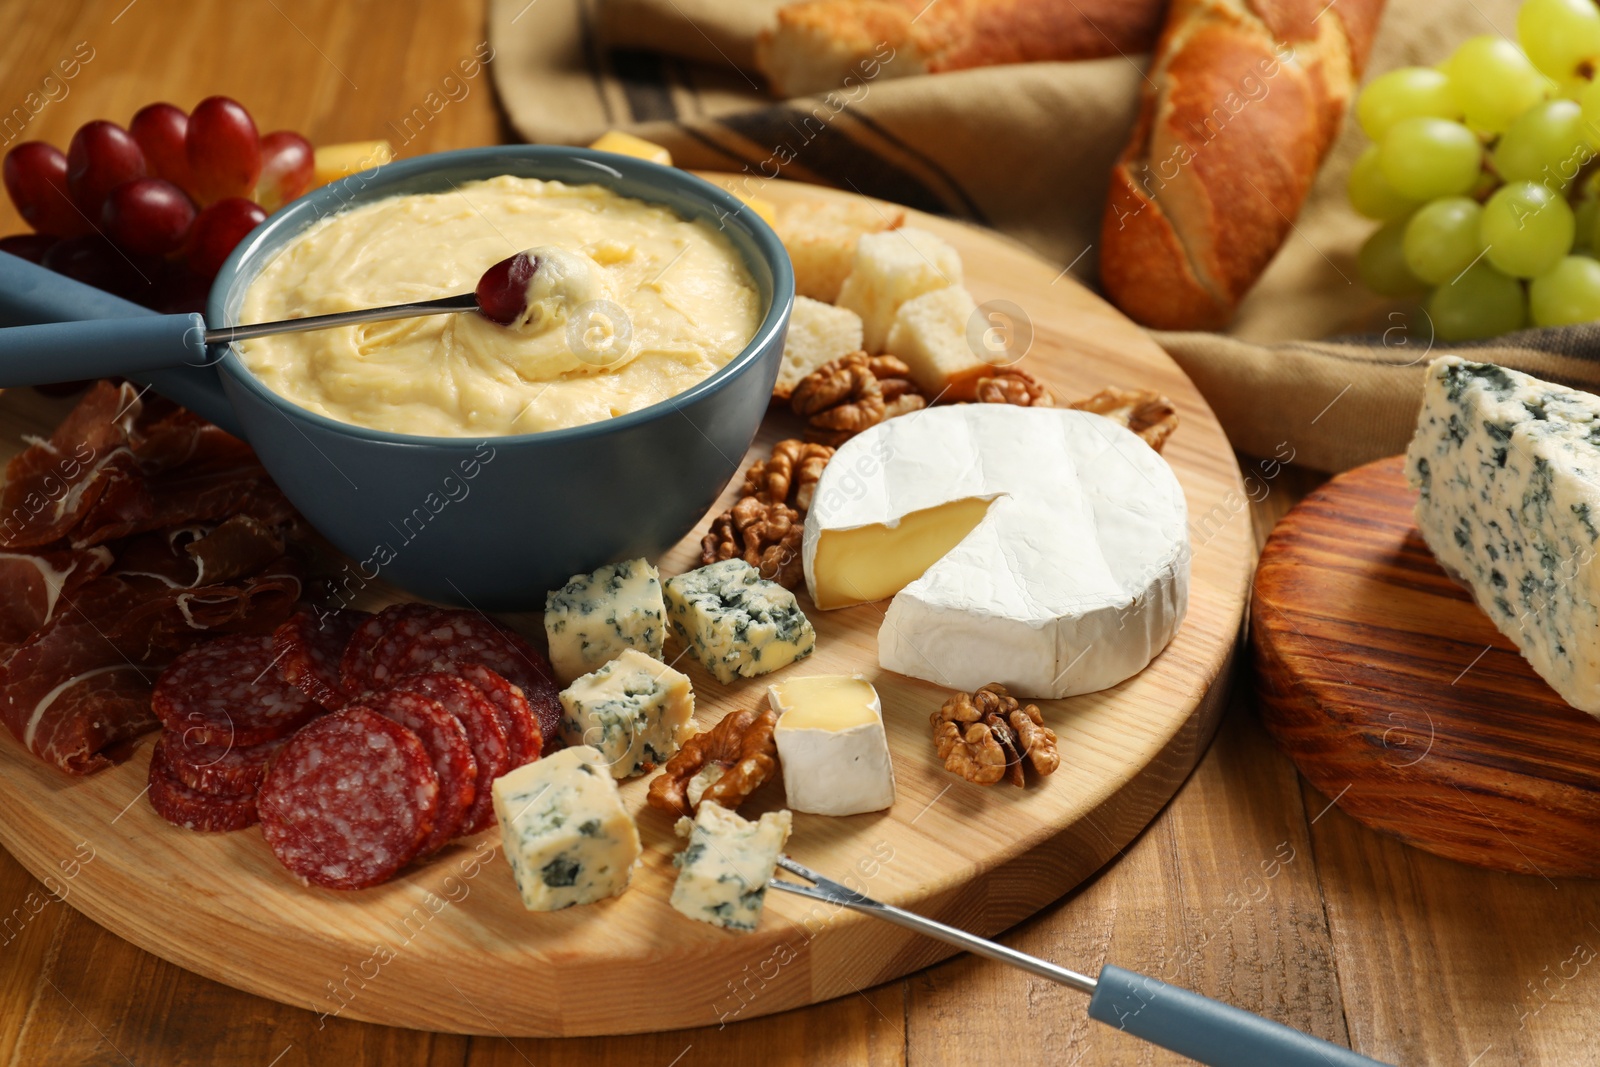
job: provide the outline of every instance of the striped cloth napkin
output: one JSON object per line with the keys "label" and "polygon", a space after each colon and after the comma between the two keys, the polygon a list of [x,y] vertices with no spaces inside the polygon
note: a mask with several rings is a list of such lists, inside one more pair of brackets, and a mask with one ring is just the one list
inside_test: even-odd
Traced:
{"label": "striped cloth napkin", "polygon": [[[1110,167],[1124,145],[1138,107],[1145,57],[1025,64],[866,82],[827,96],[780,100],[768,94],[753,61],[753,41],[784,0],[491,0],[490,31],[497,88],[511,123],[529,142],[583,144],[614,128],[666,145],[680,166],[747,175],[752,193],[773,176],[825,184],[995,228],[1014,237],[1093,288],[1097,278],[1097,241]],[[1375,225],[1350,210],[1343,185],[1366,139],[1350,120],[1284,246],[1226,333],[1153,332],[1196,382],[1239,450],[1335,471],[1405,450],[1421,401],[1422,367],[1445,350],[1419,307],[1374,297],[1356,280],[1355,253]],[[1367,77],[1401,65],[1438,63],[1461,40],[1479,33],[1513,34],[1518,0],[1388,0]],[[1583,388],[1600,389],[1600,327],[1524,331],[1481,345],[1450,345],[1449,350]]]}

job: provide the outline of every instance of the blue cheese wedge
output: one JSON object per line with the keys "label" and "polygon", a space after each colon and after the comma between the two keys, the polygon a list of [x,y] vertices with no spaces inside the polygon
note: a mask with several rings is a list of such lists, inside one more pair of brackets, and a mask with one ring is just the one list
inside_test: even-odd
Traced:
{"label": "blue cheese wedge", "polygon": [[692,823],[687,819],[679,820],[678,831],[689,836],[687,847],[673,859],[679,871],[670,899],[671,906],[687,917],[730,929],[747,932],[755,930],[762,912],[767,885],[790,832],[793,818],[787,810],[763,814],[757,822],[749,821],[713,802],[702,805]]}
{"label": "blue cheese wedge", "polygon": [[768,673],[809,655],[815,647],[815,632],[792,593],[777,583],[762,579],[756,569],[742,560],[734,559],[705,566],[666,581],[664,592],[670,624],[698,661],[723,684]]}
{"label": "blue cheese wedge", "polygon": [[1421,493],[1414,516],[1437,561],[1471,589],[1479,605],[1536,670],[1571,706],[1600,717],[1600,566],[1595,563],[1600,535],[1600,398],[1492,365],[1445,357],[1430,363],[1418,427],[1406,457],[1407,480]]}
{"label": "blue cheese wedge", "polygon": [[879,697],[874,687],[862,678],[846,676],[787,677],[769,687],[770,704],[779,714],[774,735],[790,810],[833,816],[844,816],[882,810],[891,806],[895,798],[895,783]]}
{"label": "blue cheese wedge", "polygon": [[560,732],[567,745],[588,745],[598,750],[614,778],[623,779],[647,773],[667,761],[693,732],[694,694],[688,677],[644,653],[629,648],[597,670],[579,678],[558,695],[563,711]]}
{"label": "blue cheese wedge", "polygon": [[591,573],[572,577],[564,587],[546,595],[545,622],[552,666],[563,685],[592,672],[630,648],[661,660],[666,630],[663,596],[658,571],[643,558],[605,566]]}
{"label": "blue cheese wedge", "polygon": [[525,907],[538,912],[594,902],[624,891],[642,849],[635,824],[622,805],[617,788],[599,751],[587,745],[561,750],[495,779],[492,797],[507,857]]}

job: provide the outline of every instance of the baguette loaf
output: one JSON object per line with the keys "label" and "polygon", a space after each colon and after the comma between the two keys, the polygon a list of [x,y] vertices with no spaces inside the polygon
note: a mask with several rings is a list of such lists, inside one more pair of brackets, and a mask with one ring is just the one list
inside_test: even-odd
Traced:
{"label": "baguette loaf", "polygon": [[1083,59],[1145,52],[1154,44],[1167,0],[931,0],[802,0],[779,9],[776,27],[762,31],[756,42],[756,61],[775,95],[785,97],[821,93],[844,87],[853,75],[856,82],[1009,63]]}
{"label": "baguette loaf", "polygon": [[1122,310],[1146,326],[1168,329],[1216,329],[1225,326],[1284,240],[1335,137],[1369,51],[1384,0],[1175,0],[1150,65],[1142,109],[1131,139],[1113,173],[1101,234],[1100,273],[1105,291]]}

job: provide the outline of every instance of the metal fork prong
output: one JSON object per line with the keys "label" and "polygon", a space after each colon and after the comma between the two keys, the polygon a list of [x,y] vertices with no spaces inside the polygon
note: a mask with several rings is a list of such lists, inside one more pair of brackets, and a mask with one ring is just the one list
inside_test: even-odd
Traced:
{"label": "metal fork prong", "polygon": [[795,861],[786,854],[779,854],[777,864],[784,869],[818,884],[823,883],[826,879]]}
{"label": "metal fork prong", "polygon": [[817,886],[774,877],[769,879],[768,884],[769,888],[780,890],[835,905],[841,905],[845,903],[827,889]]}
{"label": "metal fork prong", "polygon": [[823,890],[828,894],[827,898],[836,903],[843,904],[849,903],[872,906],[878,906],[879,902],[803,866],[786,855],[780,854],[778,862],[784,869],[814,883],[816,888]]}

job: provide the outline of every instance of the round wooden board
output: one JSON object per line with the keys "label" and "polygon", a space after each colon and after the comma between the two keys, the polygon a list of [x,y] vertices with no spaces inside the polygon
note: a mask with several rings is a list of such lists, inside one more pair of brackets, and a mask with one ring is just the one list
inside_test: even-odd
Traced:
{"label": "round wooden board", "polygon": [[[637,817],[646,853],[627,893],[599,904],[548,914],[524,911],[491,831],[460,843],[383,887],[349,894],[302,888],[287,877],[254,831],[205,836],[170,827],[142,799],[150,739],[126,763],[87,779],[72,779],[38,763],[8,738],[0,746],[0,843],[90,918],[159,956],[224,983],[321,1013],[420,1029],[503,1035],[554,1036],[650,1031],[735,1021],[855,992],[947,957],[951,949],[871,918],[772,892],[759,931],[742,935],[686,920],[666,904],[674,875],[672,819],[645,805],[646,780],[623,783],[623,799]],[[1035,333],[1026,365],[1069,399],[1112,385],[1158,389],[1176,402],[1183,423],[1164,450],[1185,489],[1195,536],[1189,614],[1176,639],[1145,672],[1109,691],[1044,705],[1045,717],[1061,737],[1062,768],[1025,788],[972,786],[943,771],[932,751],[928,715],[947,695],[938,687],[880,670],[875,654],[881,604],[823,614],[800,597],[820,636],[806,672],[863,672],[880,691],[893,752],[899,799],[886,813],[835,819],[797,814],[789,851],[801,862],[883,899],[986,934],[997,933],[1061,896],[1117,854],[1180,786],[1214,732],[1243,614],[1254,550],[1240,472],[1222,431],[1191,383],[1143,332],[1055,267],[989,232],[907,211],[907,215],[957,246],[977,300],[1004,298],[1023,308]],[[724,687],[692,666],[701,724],[764,699],[766,678]],[[0,426],[14,451],[21,432],[39,432],[61,413],[24,390],[0,398]],[[698,531],[660,562],[668,575],[697,566]],[[772,415],[754,449],[762,453],[798,428],[785,412]],[[776,182],[762,194],[775,201],[849,194]],[[752,798],[747,815],[782,806],[782,788],[774,782]],[[531,634],[540,632],[537,615],[508,620]]]}
{"label": "round wooden board", "polygon": [[1542,680],[1474,602],[1439,566],[1412,521],[1416,495],[1406,484],[1401,456],[1345,472],[1305,498],[1277,525],[1263,550],[1252,605],[1252,638],[1265,725],[1304,775],[1357,821],[1433,853],[1490,869],[1547,876],[1600,876],[1600,722],[1570,707]]}

